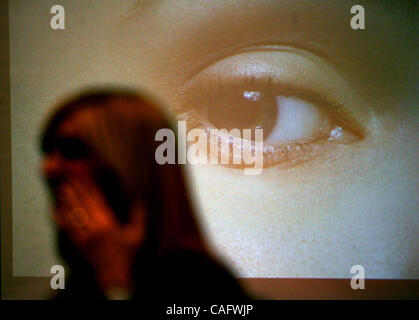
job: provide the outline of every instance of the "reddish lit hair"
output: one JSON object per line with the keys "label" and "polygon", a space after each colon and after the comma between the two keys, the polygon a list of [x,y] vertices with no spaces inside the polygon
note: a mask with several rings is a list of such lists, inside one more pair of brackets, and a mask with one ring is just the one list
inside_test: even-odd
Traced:
{"label": "reddish lit hair", "polygon": [[134,92],[119,90],[106,90],[83,93],[59,105],[48,121],[42,136],[41,143],[43,152],[47,153],[53,148],[54,138],[60,125],[75,114],[86,110],[85,116],[78,118],[77,123],[82,138],[89,147],[116,175],[131,204],[140,199],[144,202],[148,210],[148,221],[147,234],[150,241],[156,242],[160,253],[172,249],[189,249],[207,252],[199,227],[195,219],[194,211],[187,190],[186,180],[181,166],[177,164],[159,165],[155,159],[155,150],[161,142],[155,142],[155,133],[161,128],[173,128],[166,116],[156,105],[152,100]]}

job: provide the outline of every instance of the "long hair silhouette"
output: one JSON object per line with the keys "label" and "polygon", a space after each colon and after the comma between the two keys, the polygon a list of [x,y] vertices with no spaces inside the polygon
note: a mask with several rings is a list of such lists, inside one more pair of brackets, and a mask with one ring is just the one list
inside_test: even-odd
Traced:
{"label": "long hair silhouette", "polygon": [[[136,253],[132,268],[132,274],[135,284],[135,297],[149,298],[180,297],[237,297],[243,295],[240,287],[228,271],[214,258],[205,242],[193,208],[187,187],[183,166],[176,164],[158,164],[155,159],[155,151],[161,142],[155,140],[155,134],[160,128],[174,129],[165,113],[157,107],[155,102],[135,92],[123,90],[103,90],[86,92],[59,104],[49,119],[42,135],[41,144],[44,155],[49,155],[59,146],[64,157],[77,157],[77,148],[70,144],[60,144],[59,131],[65,121],[72,121],[77,132],[77,136],[84,144],[84,154],[93,154],[102,169],[99,174],[92,174],[95,183],[102,193],[107,204],[120,224],[129,224],[131,208],[140,202],[146,213],[146,222],[142,231],[145,235]],[[68,290],[60,296],[79,298],[102,297],[95,281],[95,271],[88,259],[71,240],[71,231],[58,229],[60,252],[69,265],[71,276]],[[66,173],[47,178],[54,198],[58,196],[59,185],[66,179]]]}

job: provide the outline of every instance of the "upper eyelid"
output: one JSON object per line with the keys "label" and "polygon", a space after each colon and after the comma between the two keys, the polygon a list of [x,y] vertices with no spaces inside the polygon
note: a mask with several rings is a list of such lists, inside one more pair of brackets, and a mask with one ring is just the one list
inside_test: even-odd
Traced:
{"label": "upper eyelid", "polygon": [[184,82],[184,86],[188,84],[196,75],[220,61],[242,53],[261,52],[288,52],[297,54],[311,60],[321,59],[326,62],[333,65],[338,66],[339,64],[333,57],[322,51],[311,48],[305,48],[301,46],[296,47],[291,44],[260,43],[257,42],[249,44],[226,48],[220,52],[213,55],[214,56],[205,63],[194,69],[191,73],[187,75]]}
{"label": "upper eyelid", "polygon": [[196,73],[176,89],[176,95],[181,97],[186,92],[190,92],[190,89],[194,87],[196,83],[210,80],[214,81],[214,78],[227,79],[233,83],[237,79],[243,79],[247,77],[254,76],[263,80],[264,77],[271,75],[271,80],[279,84],[290,83],[297,83],[302,87],[317,89],[317,92],[326,92],[332,96],[334,101],[341,103],[348,98],[350,83],[345,78],[338,68],[310,52],[298,50],[294,48],[287,47],[282,50],[250,51],[238,52],[218,60],[206,66]]}
{"label": "upper eyelid", "polygon": [[237,53],[257,51],[281,51],[292,52],[306,57],[307,58],[313,58],[314,56],[323,59],[328,62],[333,64],[337,63],[333,57],[322,51],[316,50],[312,48],[308,49],[300,46],[295,46],[283,44],[277,44],[273,43],[269,44],[260,44],[254,43],[256,44],[245,46],[239,49]]}

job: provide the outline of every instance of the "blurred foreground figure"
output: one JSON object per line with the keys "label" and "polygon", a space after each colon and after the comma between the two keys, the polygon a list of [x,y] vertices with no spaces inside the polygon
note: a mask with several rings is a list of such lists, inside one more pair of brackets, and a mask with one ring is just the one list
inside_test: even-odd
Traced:
{"label": "blurred foreground figure", "polygon": [[155,160],[155,150],[161,142],[155,141],[155,133],[161,128],[172,128],[163,114],[149,101],[133,93],[112,91],[83,94],[59,106],[48,122],[42,137],[42,148],[44,155],[43,170],[54,199],[54,219],[58,227],[59,248],[70,269],[70,276],[65,290],[60,290],[59,298],[104,298],[113,299],[136,298],[237,298],[244,297],[242,290],[230,273],[210,255],[197,224],[180,165],[159,165]]}

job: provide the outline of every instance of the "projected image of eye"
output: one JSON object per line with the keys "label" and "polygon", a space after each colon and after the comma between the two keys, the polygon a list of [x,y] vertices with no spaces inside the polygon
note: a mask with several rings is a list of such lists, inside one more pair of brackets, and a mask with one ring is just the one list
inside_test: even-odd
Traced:
{"label": "projected image of eye", "polygon": [[[254,136],[253,129],[263,129],[264,145],[264,165],[269,166],[297,160],[303,156],[305,160],[311,155],[317,154],[326,148],[326,143],[339,142],[343,143],[353,140],[357,137],[356,133],[345,127],[347,121],[341,111],[341,106],[328,100],[324,97],[308,90],[287,85],[279,86],[274,86],[252,79],[250,85],[248,80],[241,84],[232,84],[217,82],[215,84],[209,83],[196,87],[190,92],[185,93],[185,118],[191,127],[215,128],[220,129],[252,129],[252,139]],[[230,139],[227,135],[224,139]]]}
{"label": "projected image of eye", "polygon": [[324,112],[322,112],[314,105],[297,97],[290,97],[278,95],[273,92],[265,91],[244,91],[240,92],[233,92],[219,93],[203,101],[197,112],[216,128],[225,128],[230,130],[234,128],[243,129],[263,128],[264,132],[264,138],[266,143],[271,144],[283,141],[305,140],[318,138],[329,133],[327,130],[330,124]]}

